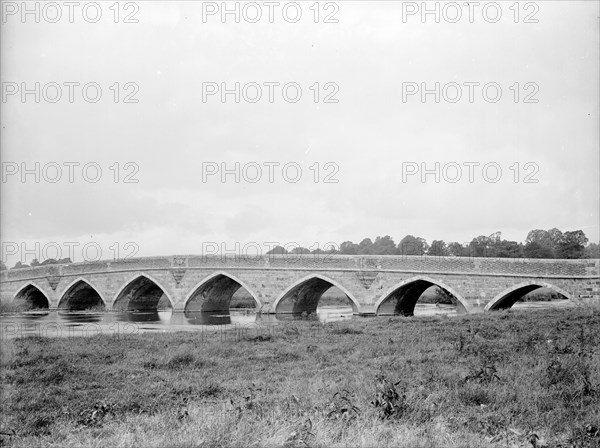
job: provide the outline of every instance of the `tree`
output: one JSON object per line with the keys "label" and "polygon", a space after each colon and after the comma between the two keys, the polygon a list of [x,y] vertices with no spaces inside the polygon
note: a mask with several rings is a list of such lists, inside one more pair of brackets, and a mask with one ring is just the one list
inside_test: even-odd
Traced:
{"label": "tree", "polygon": [[489,236],[488,238],[492,245],[497,244],[499,244],[502,240],[502,235],[501,231],[497,231]]}
{"label": "tree", "polygon": [[560,230],[556,228],[553,228],[547,231],[551,241],[551,247],[555,253],[558,248],[558,247],[563,239],[563,234]]}
{"label": "tree", "polygon": [[427,251],[429,247],[425,239],[419,237],[415,237],[411,235],[407,235],[402,239],[398,245],[398,250],[401,255],[424,255]]}
{"label": "tree", "polygon": [[35,259],[33,259],[31,263],[31,267],[39,266],[40,264],[37,258]]}
{"label": "tree", "polygon": [[550,259],[555,257],[551,248],[543,245],[535,241],[531,241],[526,243],[523,250],[524,257],[529,258],[543,258]]}
{"label": "tree", "polygon": [[280,246],[275,246],[274,248],[267,252],[267,255],[276,254],[286,254],[288,253],[286,249],[284,247]]}
{"label": "tree", "polygon": [[338,254],[339,252],[339,251],[336,244],[332,243],[327,246],[324,247],[324,252],[330,254]]}
{"label": "tree", "polygon": [[340,246],[340,252],[341,254],[350,255],[355,255],[359,253],[359,249],[360,249],[359,245],[356,244],[350,241],[344,241]]}
{"label": "tree", "polygon": [[556,239],[560,237],[561,233],[558,229],[552,229],[552,235],[549,231],[538,229],[529,232],[526,239],[526,243],[524,249],[524,255],[528,258],[554,258],[554,252],[556,245]]}
{"label": "tree", "polygon": [[373,243],[371,239],[369,238],[364,238],[359,244],[359,251],[358,253],[362,255],[369,255],[373,254]]}
{"label": "tree", "polygon": [[480,236],[473,240],[472,244],[473,254],[475,256],[502,258],[522,258],[522,245],[515,241],[509,241],[502,238],[502,233],[498,231],[488,237]]}
{"label": "tree", "polygon": [[295,254],[309,254],[312,252],[308,249],[303,247],[297,247],[293,249],[288,253]]}
{"label": "tree", "polygon": [[30,266],[26,264],[21,263],[21,261],[17,261],[15,265],[12,269],[16,269],[29,268]]}
{"label": "tree", "polygon": [[435,256],[447,256],[449,252],[448,253],[448,248],[446,244],[443,240],[434,240],[431,245],[428,251],[427,252],[428,255]]}
{"label": "tree", "polygon": [[448,244],[447,252],[448,251],[449,256],[462,257],[463,255],[464,249],[463,245],[457,242],[452,242]]}
{"label": "tree", "polygon": [[450,293],[444,289],[436,285],[435,290],[435,303],[448,304],[455,304],[456,302],[456,298]]}
{"label": "tree", "polygon": [[588,239],[582,230],[578,230],[574,231],[568,231],[561,235],[561,237],[557,245],[557,249],[555,253],[557,258],[568,259],[573,259],[582,258],[584,254],[586,244],[588,243]]}
{"label": "tree", "polygon": [[394,255],[398,253],[395,242],[393,240],[389,235],[382,237],[377,236],[373,246],[373,253],[377,255]]}
{"label": "tree", "polygon": [[0,271],[5,270],[7,270],[7,267],[4,262],[0,261]]}
{"label": "tree", "polygon": [[502,240],[495,243],[493,247],[494,256],[500,258],[521,258],[522,256],[523,246],[515,241]]}
{"label": "tree", "polygon": [[493,245],[493,240],[489,237],[481,235],[472,240],[469,246],[469,255],[473,257],[487,257],[485,256],[494,257]]}
{"label": "tree", "polygon": [[600,259],[600,245],[596,243],[590,243],[585,249],[583,258],[598,259]]}
{"label": "tree", "polygon": [[534,229],[536,230],[531,230],[528,234],[526,238],[526,243],[536,242],[540,244],[548,247],[552,247],[552,241],[548,231],[539,229]]}

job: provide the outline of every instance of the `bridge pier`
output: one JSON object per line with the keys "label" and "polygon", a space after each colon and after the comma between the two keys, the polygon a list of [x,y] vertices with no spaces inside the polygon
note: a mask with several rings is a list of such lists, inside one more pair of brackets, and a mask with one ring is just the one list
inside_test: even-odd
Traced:
{"label": "bridge pier", "polygon": [[458,314],[474,314],[483,313],[485,310],[485,304],[483,304],[473,303],[469,309],[468,312],[460,303],[458,306]]}
{"label": "bridge pier", "polygon": [[375,316],[377,311],[374,304],[363,304],[359,309],[357,314],[363,316]]}

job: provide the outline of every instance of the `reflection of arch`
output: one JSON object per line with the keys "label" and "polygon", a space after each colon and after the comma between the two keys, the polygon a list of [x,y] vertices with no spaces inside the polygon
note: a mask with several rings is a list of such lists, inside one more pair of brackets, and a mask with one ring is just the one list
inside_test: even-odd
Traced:
{"label": "reflection of arch", "polygon": [[[324,293],[330,288],[335,286],[343,292],[349,299],[354,313],[358,313],[359,307],[359,303],[353,295],[343,286],[334,280],[325,276],[318,274],[312,274],[295,282],[285,290],[273,303],[272,308],[277,313],[298,313],[305,312],[312,313],[316,312],[319,300]],[[286,304],[280,302],[292,302]]]}
{"label": "reflection of arch", "polygon": [[173,308],[173,301],[165,288],[157,281],[152,277],[146,274],[137,274],[127,282],[126,282],[116,294],[111,307],[114,310],[157,310],[159,302],[163,295],[168,299],[171,308]]}
{"label": "reflection of arch", "polygon": [[445,290],[449,293],[456,299],[458,311],[465,313],[470,312],[471,307],[467,301],[451,287],[439,281],[426,276],[416,276],[403,281],[397,284],[385,292],[377,302],[375,306],[376,314],[379,314],[381,306],[387,301],[392,301],[396,298],[396,304],[390,303],[393,307],[391,314],[413,315],[415,306],[417,302],[425,290],[432,286],[437,286]]}
{"label": "reflection of arch", "polygon": [[551,284],[538,281],[530,281],[528,282],[524,282],[509,288],[496,295],[486,306],[484,311],[493,310],[506,309],[511,307],[520,299],[525,295],[539,288],[548,288],[562,295],[568,299],[572,300],[571,294]]}
{"label": "reflection of arch", "polygon": [[22,303],[24,305],[29,309],[48,309],[50,305],[50,301],[46,295],[39,286],[32,282],[30,282],[18,290],[14,296],[11,303],[18,306]]}
{"label": "reflection of arch", "polygon": [[106,307],[106,301],[98,291],[98,289],[90,282],[82,278],[78,278],[69,284],[61,295],[58,304],[58,308],[66,308],[70,310],[83,310],[89,308],[102,307]]}
{"label": "reflection of arch", "polygon": [[226,272],[220,271],[214,273],[197,283],[185,299],[184,310],[189,311],[228,311],[231,299],[235,293],[240,288],[244,288],[251,296],[255,300],[257,310],[261,308],[262,304],[255,293],[242,281],[238,278]]}

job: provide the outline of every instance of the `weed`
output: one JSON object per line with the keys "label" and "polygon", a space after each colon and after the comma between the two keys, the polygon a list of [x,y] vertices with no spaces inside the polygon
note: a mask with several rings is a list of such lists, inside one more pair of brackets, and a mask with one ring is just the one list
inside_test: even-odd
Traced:
{"label": "weed", "polygon": [[484,361],[484,365],[477,369],[473,372],[465,377],[465,382],[469,382],[474,381],[484,384],[488,384],[494,381],[500,381],[500,378],[497,374],[497,370],[495,366]]}
{"label": "weed", "polygon": [[181,369],[187,367],[191,365],[195,362],[195,358],[193,354],[189,353],[180,353],[175,355],[169,359],[165,365],[169,369],[176,370]]}
{"label": "weed", "polygon": [[348,421],[353,420],[361,414],[361,410],[353,403],[354,395],[345,389],[335,393],[332,398],[326,406],[325,411],[325,417],[328,419]]}
{"label": "weed", "polygon": [[311,419],[307,418],[306,420],[296,426],[296,428],[288,437],[285,442],[283,446],[287,448],[298,447],[306,447],[310,446],[308,442],[309,440],[314,438],[316,436],[311,432],[313,425]]}
{"label": "weed", "polygon": [[108,416],[115,416],[115,408],[114,404],[108,403],[104,401],[97,401],[93,407],[82,410],[79,415],[77,421],[78,425],[89,427],[95,427],[102,426],[104,418]]}
{"label": "weed", "polygon": [[467,342],[467,338],[463,332],[460,332],[457,339],[454,341],[452,341],[452,344],[457,351],[462,354],[465,348],[465,346]]}
{"label": "weed", "polygon": [[247,339],[244,339],[250,342],[270,342],[274,340],[274,338],[270,335],[257,335],[257,336],[245,338]]}
{"label": "weed", "polygon": [[397,388],[403,381],[398,381],[394,383],[389,380],[382,373],[376,377],[376,387],[377,391],[375,400],[370,403],[378,410],[378,415],[381,420],[394,419],[401,419],[407,412],[409,408],[406,397],[406,391],[405,387]]}
{"label": "weed", "polygon": [[458,396],[460,400],[464,405],[469,406],[485,406],[492,402],[493,399],[487,388],[481,386],[477,384],[462,386],[458,391]]}
{"label": "weed", "polygon": [[339,328],[335,328],[330,332],[333,334],[339,335],[356,334],[361,334],[365,333],[361,330],[348,327],[343,327]]}

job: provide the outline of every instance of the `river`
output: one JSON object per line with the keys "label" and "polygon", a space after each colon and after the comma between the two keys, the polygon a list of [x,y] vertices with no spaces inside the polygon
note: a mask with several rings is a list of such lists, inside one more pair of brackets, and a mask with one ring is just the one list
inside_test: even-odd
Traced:
{"label": "river", "polygon": [[[0,339],[28,336],[65,337],[90,336],[100,334],[124,335],[151,332],[197,331],[209,334],[232,330],[249,330],[279,326],[283,326],[299,319],[317,320],[323,323],[339,322],[363,317],[354,315],[351,307],[324,306],[317,309],[317,316],[305,317],[287,314],[279,315],[260,315],[249,309],[232,309],[228,312],[188,312],[182,313],[169,310],[148,312],[105,312],[35,311],[0,315]],[[415,316],[447,315],[452,316],[457,314],[454,305],[424,304],[416,304]],[[568,307],[571,303],[567,300],[562,301],[517,303],[513,309],[539,309],[559,307]]]}

